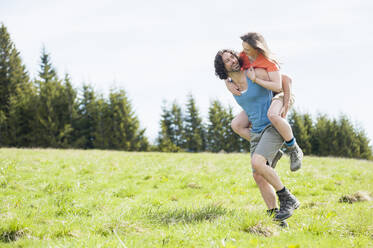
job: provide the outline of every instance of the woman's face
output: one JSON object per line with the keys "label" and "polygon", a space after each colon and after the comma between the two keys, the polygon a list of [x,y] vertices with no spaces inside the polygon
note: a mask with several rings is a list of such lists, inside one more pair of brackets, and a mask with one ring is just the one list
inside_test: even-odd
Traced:
{"label": "woman's face", "polygon": [[246,42],[242,42],[243,50],[243,51],[247,56],[252,57],[256,56],[257,52],[251,45]]}

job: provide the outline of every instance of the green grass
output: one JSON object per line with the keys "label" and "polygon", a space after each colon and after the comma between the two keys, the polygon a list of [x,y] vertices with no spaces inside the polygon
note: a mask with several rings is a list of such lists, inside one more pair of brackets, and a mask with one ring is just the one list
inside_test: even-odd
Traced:
{"label": "green grass", "polygon": [[203,153],[199,154],[137,153],[92,150],[14,149],[0,149],[0,247],[227,247],[373,247],[373,202],[340,203],[339,199],[344,195],[362,191],[373,193],[373,161],[332,158],[304,157],[303,169],[294,173],[290,172],[288,157],[280,161],[277,171],[286,186],[298,197],[302,205],[288,221],[290,228],[282,230],[265,215],[266,208],[251,174],[250,154],[217,154]]}

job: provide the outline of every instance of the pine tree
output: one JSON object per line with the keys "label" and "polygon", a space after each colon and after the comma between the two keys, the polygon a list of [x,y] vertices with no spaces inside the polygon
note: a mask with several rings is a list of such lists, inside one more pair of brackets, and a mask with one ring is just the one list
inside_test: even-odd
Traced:
{"label": "pine tree", "polygon": [[74,121],[77,117],[78,106],[77,99],[77,91],[73,88],[70,77],[66,72],[64,79],[61,89],[61,94],[59,98],[59,102],[58,108],[60,121],[60,135],[59,133],[60,139],[60,147],[71,147],[74,141],[74,135],[73,137],[74,127]]}
{"label": "pine tree", "polygon": [[163,152],[177,152],[181,151],[181,148],[177,146],[172,142],[170,138],[167,134],[167,126],[166,126],[164,121],[161,120],[161,129],[158,135],[157,140],[157,150]]}
{"label": "pine tree", "polygon": [[41,81],[38,82],[41,83],[48,84],[49,82],[56,81],[58,80],[56,71],[55,71],[50,60],[50,56],[47,52],[45,46],[42,47],[41,61],[39,74],[38,74],[41,80]]}
{"label": "pine tree", "polygon": [[215,100],[210,103],[209,112],[208,111],[209,116],[209,122],[207,128],[207,147],[209,151],[216,152],[224,151],[225,152],[234,152],[249,151],[249,142],[248,142],[235,133],[231,127],[231,123],[234,117],[232,107],[225,108],[218,100]]}
{"label": "pine tree", "polygon": [[7,120],[8,128],[8,137],[10,142],[8,145],[12,146],[21,147],[28,147],[33,146],[37,138],[33,132],[33,125],[35,121],[36,108],[34,102],[37,101],[35,89],[33,87],[31,83],[16,88],[16,94],[11,94],[9,102],[9,115]]}
{"label": "pine tree", "polygon": [[169,128],[170,128],[169,132],[169,136],[171,140],[172,143],[181,148],[185,147],[184,133],[184,129],[183,122],[184,120],[181,107],[174,101],[169,112],[170,116],[169,118],[170,123]]}
{"label": "pine tree", "polygon": [[65,103],[65,92],[63,84],[58,78],[55,70],[50,61],[50,56],[43,46],[41,57],[41,61],[39,75],[39,79],[35,81],[38,88],[39,97],[37,107],[37,133],[39,137],[37,144],[38,146],[47,147],[66,147],[69,135],[72,131],[72,127],[64,122],[68,122],[68,117],[64,119],[64,115],[66,115],[68,106]]}
{"label": "pine tree", "polygon": [[[12,86],[11,85],[11,81],[9,73],[11,66],[9,62],[12,51],[14,49],[14,45],[10,38],[10,36],[5,26],[2,24],[0,28],[0,108],[2,119],[4,119],[3,124],[8,116],[9,109],[8,111],[10,94]],[[5,129],[0,130],[3,135],[6,135],[6,130],[6,126],[4,126]],[[4,137],[2,138],[0,142],[3,142]]]}
{"label": "pine tree", "polygon": [[[167,105],[164,101],[162,108],[162,113],[160,123],[160,130],[157,139],[157,146],[159,151],[166,152],[177,152],[181,151],[181,146],[176,145],[179,141],[182,145],[183,137],[182,135],[180,138],[178,134],[183,132],[182,123],[180,125],[180,119],[182,122],[181,108],[174,102],[173,106],[171,110],[167,109]],[[177,121],[174,120],[173,116],[177,116]],[[178,124],[173,127],[173,123],[177,123]]]}
{"label": "pine tree", "polygon": [[20,55],[11,39],[6,27],[2,24],[0,28],[0,145],[15,146],[27,146],[30,142],[30,119],[25,118],[31,114],[32,114],[32,106],[31,102],[33,89],[30,83],[29,77],[25,67],[22,62]]}
{"label": "pine tree", "polygon": [[369,146],[369,139],[364,131],[365,130],[356,130],[356,137],[359,147],[359,152],[356,157],[361,158],[372,160],[373,160],[373,153],[372,148],[373,147]]}
{"label": "pine tree", "polygon": [[[74,123],[74,147],[78,147],[80,148],[87,149],[94,148],[96,128],[98,125],[97,121],[98,119],[99,112],[97,104],[97,97],[95,92],[92,86],[88,85],[83,85],[81,98],[79,99],[78,116]],[[109,148],[109,144],[108,146],[104,148]]]}
{"label": "pine tree", "polygon": [[357,157],[357,156],[360,152],[359,153],[360,147],[359,141],[356,137],[358,136],[355,133],[354,127],[347,117],[342,115],[336,123],[335,128],[335,134],[330,138],[334,138],[336,142],[336,148],[335,146],[336,150],[331,153],[336,156],[347,157]]}
{"label": "pine tree", "polygon": [[301,147],[305,155],[313,154],[312,153],[312,141],[314,134],[314,127],[312,118],[310,114],[306,113],[307,114],[303,114],[303,121],[304,127],[308,137],[305,141],[302,147]]}
{"label": "pine tree", "polygon": [[185,142],[186,140],[185,148],[189,151],[193,152],[197,152],[204,151],[206,146],[205,139],[205,135],[204,126],[201,117],[199,116],[199,112],[196,106],[195,101],[192,95],[190,94],[187,101],[186,108],[185,121],[184,119],[185,127]]}
{"label": "pine tree", "polygon": [[110,114],[109,103],[101,96],[96,99],[96,100],[94,104],[95,106],[95,119],[94,124],[95,122],[95,127],[92,134],[93,138],[92,146],[95,148],[104,149],[110,149],[110,131],[111,119]]}
{"label": "pine tree", "polygon": [[139,121],[132,109],[132,107],[128,99],[124,90],[111,90],[109,97],[109,114],[111,118],[110,131],[109,135],[110,139],[110,148],[115,149],[125,150],[132,151],[137,151],[141,149],[146,150],[148,149],[148,142],[144,134],[145,130],[141,130],[139,126]]}
{"label": "pine tree", "polygon": [[225,150],[229,152],[244,152],[242,151],[249,152],[250,150],[250,142],[236,134],[231,127],[231,123],[235,116],[233,114],[233,110],[231,106],[229,106],[227,112],[227,117],[225,123],[226,131],[227,129],[227,133],[226,144],[229,146]]}
{"label": "pine tree", "polygon": [[307,129],[305,125],[305,121],[303,116],[294,110],[295,111],[292,111],[289,117],[289,124],[290,124],[293,131],[294,136],[296,139],[298,144],[302,149],[304,153],[305,154],[309,154],[311,150],[311,148],[310,137]]}
{"label": "pine tree", "polygon": [[208,118],[209,122],[207,126],[207,138],[206,136],[207,144],[207,150],[214,152],[218,152],[224,150],[226,141],[225,139],[227,135],[226,131],[226,127],[224,126],[226,117],[227,119],[227,114],[225,110],[221,104],[218,100],[214,100],[210,105],[208,112]]}

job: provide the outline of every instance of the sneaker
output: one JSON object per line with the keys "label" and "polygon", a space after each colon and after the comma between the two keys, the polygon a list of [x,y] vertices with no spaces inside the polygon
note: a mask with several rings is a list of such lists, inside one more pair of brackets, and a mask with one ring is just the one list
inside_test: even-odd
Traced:
{"label": "sneaker", "polygon": [[287,228],[288,226],[288,222],[287,224],[286,220],[279,221],[275,219],[275,215],[279,212],[279,209],[278,208],[274,208],[276,209],[267,210],[267,215],[271,217],[274,217],[274,219],[277,223],[278,221],[278,225],[283,228]]}
{"label": "sneaker", "polygon": [[290,166],[291,171],[296,171],[300,169],[301,167],[303,157],[303,153],[301,149],[296,142],[293,146],[287,148],[287,153],[289,154],[291,163]]}
{"label": "sneaker", "polygon": [[271,166],[274,170],[276,166],[278,161],[280,160],[283,155],[283,151],[282,150],[278,150],[278,151],[273,160]]}
{"label": "sneaker", "polygon": [[291,194],[289,190],[285,188],[285,191],[277,194],[279,198],[280,204],[280,209],[276,214],[275,219],[279,221],[285,220],[286,219],[292,216],[294,210],[298,208],[300,205],[300,203],[293,194]]}

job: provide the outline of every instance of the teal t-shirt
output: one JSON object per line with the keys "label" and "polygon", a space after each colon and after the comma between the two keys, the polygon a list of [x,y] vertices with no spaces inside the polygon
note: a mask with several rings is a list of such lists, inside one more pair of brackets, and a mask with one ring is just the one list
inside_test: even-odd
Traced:
{"label": "teal t-shirt", "polygon": [[266,126],[270,124],[270,122],[267,116],[267,113],[272,101],[273,93],[272,91],[265,88],[257,84],[252,82],[247,76],[245,70],[246,79],[248,86],[247,90],[239,96],[234,95],[234,97],[237,102],[243,109],[246,113],[249,119],[252,124],[251,132],[256,133],[260,133]]}

